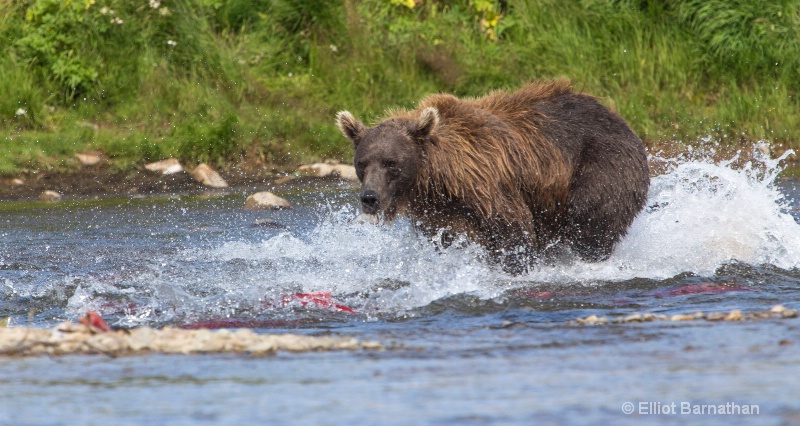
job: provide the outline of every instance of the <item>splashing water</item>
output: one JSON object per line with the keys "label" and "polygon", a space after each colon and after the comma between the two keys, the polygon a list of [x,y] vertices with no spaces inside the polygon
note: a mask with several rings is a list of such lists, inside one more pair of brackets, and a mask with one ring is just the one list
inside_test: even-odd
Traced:
{"label": "splashing water", "polygon": [[250,261],[262,269],[259,290],[277,297],[282,293],[328,291],[365,313],[404,313],[450,296],[467,294],[484,300],[498,298],[510,290],[539,285],[611,285],[615,282],[639,278],[662,280],[684,273],[708,276],[727,263],[740,262],[752,265],[770,264],[784,269],[796,268],[800,262],[800,225],[786,212],[787,202],[774,184],[782,162],[792,152],[788,152],[774,161],[759,155],[739,169],[730,167],[737,158],[720,163],[707,159],[650,159],[670,163],[668,171],[652,180],[647,209],[638,216],[627,235],[607,261],[599,263],[576,262],[564,265],[542,266],[523,276],[510,276],[487,262],[482,248],[473,244],[455,244],[449,249],[437,248],[412,230],[406,220],[385,228],[353,222],[356,210],[350,206],[331,211],[325,219],[304,235],[283,233],[257,243],[229,242],[202,255],[221,262]]}
{"label": "splashing water", "polygon": [[476,292],[486,299],[499,295],[499,291],[486,284],[496,280],[498,272],[481,260],[483,248],[466,244],[464,248],[439,249],[413,232],[408,221],[401,221],[388,227],[353,222],[356,212],[351,207],[329,213],[327,220],[302,237],[283,233],[255,245],[240,242],[228,243],[207,254],[222,261],[241,259],[272,265],[270,291],[279,293],[328,291],[340,295],[351,295],[348,302],[367,312],[403,311],[428,304],[433,301],[450,295]]}
{"label": "splashing water", "polygon": [[596,264],[583,263],[564,267],[545,268],[530,275],[537,281],[553,281],[568,282],[597,280],[616,281],[634,278],[665,279],[686,272],[702,275],[710,275],[723,264],[734,261],[755,265],[769,264],[785,269],[796,268],[800,263],[800,226],[787,211],[787,201],[775,185],[782,161],[794,151],[788,151],[779,158],[771,161],[757,149],[755,158],[738,170],[731,167],[738,157],[716,164],[709,157],[670,159],[652,157],[651,161],[667,162],[669,166],[667,173],[652,178],[646,209],[636,218],[628,233],[607,261]]}
{"label": "splashing water", "polygon": [[[267,360],[244,355],[176,357],[158,355],[117,359],[98,357],[0,359],[5,406],[0,405],[1,424],[42,423],[42,419],[68,419],[74,423],[174,423],[176,419],[238,424],[273,418],[280,424],[379,422],[389,413],[417,423],[463,424],[466,417],[485,423],[531,423],[541,419],[555,423],[618,423],[629,401],[691,401],[701,404],[752,404],[774,423],[791,423],[798,411],[792,388],[800,368],[796,349],[797,318],[719,322],[702,321],[634,323],[586,326],[566,322],[594,314],[612,319],[647,312],[668,315],[699,312],[763,312],[780,303],[789,311],[800,310],[800,218],[798,181],[776,183],[780,160],[734,158],[721,162],[695,154],[682,158],[650,158],[667,168],[652,180],[647,206],[609,259],[600,263],[574,262],[540,267],[520,276],[509,276],[487,261],[483,248],[463,242],[441,250],[413,231],[407,220],[386,227],[358,223],[355,188],[313,189],[288,197],[293,210],[262,212],[242,211],[243,197],[65,201],[57,204],[0,203],[0,320],[10,316],[12,326],[50,327],[65,319],[75,320],[91,309],[101,314],[111,326],[248,326],[270,333],[337,334],[399,346],[398,350],[336,354],[280,355]],[[355,309],[357,314],[327,309],[291,295],[329,291],[334,301]],[[286,227],[253,226],[265,222]]]}
{"label": "splashing water", "polygon": [[800,226],[786,211],[786,201],[775,185],[780,162],[793,152],[787,152],[777,160],[770,161],[758,156],[739,171],[729,167],[733,160],[718,165],[703,161],[696,161],[677,164],[671,172],[653,179],[648,201],[651,207],[638,217],[631,230],[631,236],[622,242],[613,260],[627,262],[635,272],[638,267],[650,278],[665,278],[683,272],[691,272],[701,275],[711,274],[720,265],[733,260],[753,265],[769,264],[786,269],[796,267],[800,261]]}
{"label": "splashing water", "polygon": [[[85,234],[69,234],[63,253],[42,253],[10,263],[11,256],[0,253],[0,266],[17,273],[0,281],[0,298],[20,306],[62,304],[64,316],[75,318],[90,309],[118,317],[115,325],[178,324],[209,318],[273,318],[286,320],[309,319],[308,311],[299,301],[286,299],[286,294],[330,292],[337,302],[350,306],[367,319],[414,315],[414,311],[455,296],[502,303],[512,291],[534,288],[614,287],[616,283],[636,279],[667,280],[684,273],[711,277],[721,268],[734,262],[755,266],[766,265],[787,270],[800,266],[800,226],[790,214],[790,203],[775,185],[781,163],[791,152],[771,161],[761,154],[739,167],[732,166],[738,157],[720,163],[701,156],[666,159],[654,156],[650,161],[666,163],[666,172],[652,179],[647,205],[608,260],[598,263],[575,262],[539,267],[521,276],[510,276],[489,262],[482,247],[464,242],[442,250],[414,231],[406,219],[385,227],[356,222],[357,208],[351,204],[333,206],[325,200],[322,215],[317,205],[296,208],[282,216],[299,224],[286,230],[241,231],[253,220],[237,206],[212,206],[216,231],[198,235],[194,216],[183,206],[159,219],[146,209],[150,225],[162,224],[167,229],[140,229],[137,216],[111,221],[114,232],[138,238],[141,253],[126,248],[86,245]],[[54,263],[53,268],[34,270],[24,266],[44,261]],[[330,318],[330,313],[316,312],[317,317]]]}

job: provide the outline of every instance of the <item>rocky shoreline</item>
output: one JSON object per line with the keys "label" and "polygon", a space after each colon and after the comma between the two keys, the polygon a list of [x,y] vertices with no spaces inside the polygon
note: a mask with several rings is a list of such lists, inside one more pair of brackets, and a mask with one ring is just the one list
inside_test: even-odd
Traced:
{"label": "rocky shoreline", "polygon": [[345,336],[313,336],[290,334],[259,334],[248,328],[211,330],[206,329],[188,330],[167,327],[163,329],[144,327],[127,330],[97,330],[88,325],[65,322],[52,329],[26,328],[0,328],[0,357],[51,356],[82,354],[87,355],[97,354],[113,357],[139,355],[157,353],[182,355],[228,353],[261,356],[272,355],[278,352],[312,352],[331,351],[384,350],[384,346],[379,342],[362,340]]}
{"label": "rocky shoreline", "polygon": [[[350,337],[259,334],[248,328],[210,330],[206,328],[186,329],[167,327],[160,329],[142,327],[131,329],[113,330],[95,312],[88,312],[78,323],[64,322],[51,329],[23,327],[9,327],[8,320],[0,321],[0,357],[14,357],[43,355],[54,356],[72,354],[101,354],[114,357],[156,353],[189,355],[194,354],[227,353],[249,354],[259,356],[270,355],[280,351],[295,352],[349,350],[386,350],[386,346],[376,341],[363,341]],[[752,312],[740,311],[666,315],[649,313],[610,318],[603,316],[592,315],[565,322],[569,326],[621,325],[634,323],[703,321],[716,322],[744,322],[764,320],[782,320],[800,317],[797,310],[777,305],[768,310]],[[524,324],[508,322],[497,328],[507,328]],[[779,345],[790,345],[795,342],[784,338]]]}
{"label": "rocky shoreline", "polygon": [[735,310],[728,312],[714,312],[708,313],[698,312],[691,314],[677,314],[669,315],[649,313],[640,314],[636,313],[624,316],[610,318],[605,316],[590,315],[584,318],[579,318],[567,323],[573,325],[596,325],[637,323],[659,321],[679,322],[688,321],[698,321],[702,320],[714,322],[715,321],[754,321],[768,319],[779,319],[796,318],[800,315],[797,310],[787,308],[781,305],[775,305],[769,310],[754,312],[743,312],[740,310]]}
{"label": "rocky shoreline", "polygon": [[[62,199],[113,197],[143,197],[167,194],[203,194],[213,192],[224,194],[232,191],[250,194],[267,189],[273,189],[297,178],[317,177],[324,178],[335,178],[357,182],[353,166],[331,161],[299,166],[295,168],[244,168],[234,167],[218,172],[204,163],[188,170],[174,159],[170,159],[125,170],[119,170],[105,162],[85,163],[78,169],[71,171],[29,171],[13,176],[0,176],[0,201],[58,201]],[[273,207],[256,206],[252,208],[271,208]]]}

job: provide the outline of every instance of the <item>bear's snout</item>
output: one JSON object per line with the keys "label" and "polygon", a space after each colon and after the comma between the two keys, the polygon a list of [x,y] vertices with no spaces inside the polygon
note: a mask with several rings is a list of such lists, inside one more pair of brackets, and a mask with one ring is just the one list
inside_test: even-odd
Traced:
{"label": "bear's snout", "polygon": [[363,191],[360,196],[363,212],[367,214],[376,214],[378,211],[380,200],[379,194],[374,190],[369,189]]}

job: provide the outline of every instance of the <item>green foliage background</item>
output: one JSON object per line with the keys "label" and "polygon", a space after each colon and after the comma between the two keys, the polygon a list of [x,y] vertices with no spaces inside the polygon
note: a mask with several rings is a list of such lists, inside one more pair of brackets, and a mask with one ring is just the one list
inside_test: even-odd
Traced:
{"label": "green foliage background", "polygon": [[351,159],[351,148],[332,123],[335,112],[345,108],[366,121],[376,120],[391,107],[411,107],[426,94],[445,90],[461,96],[477,96],[494,89],[517,87],[532,79],[570,77],[578,89],[595,95],[622,114],[649,146],[671,142],[698,143],[709,140],[736,147],[764,139],[783,148],[800,146],[800,0],[340,0],[24,0],[0,3],[0,173],[73,167],[73,153],[91,149],[104,151],[121,170],[148,161],[175,156],[188,163],[209,162],[225,168],[236,164],[287,165],[323,158]]}

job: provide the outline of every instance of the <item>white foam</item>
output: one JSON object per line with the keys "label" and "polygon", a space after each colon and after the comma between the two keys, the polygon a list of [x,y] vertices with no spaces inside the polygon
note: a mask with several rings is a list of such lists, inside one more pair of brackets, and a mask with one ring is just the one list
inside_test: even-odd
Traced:
{"label": "white foam", "polygon": [[[407,314],[411,310],[452,295],[470,294],[483,299],[497,298],[509,289],[541,283],[552,285],[611,285],[615,282],[636,278],[667,279],[686,272],[712,276],[719,267],[733,261],[755,265],[768,264],[787,269],[800,266],[800,226],[786,211],[786,201],[775,185],[781,159],[769,160],[757,156],[749,163],[734,169],[733,161],[715,162],[701,156],[676,159],[651,158],[671,165],[664,174],[653,178],[648,198],[648,208],[637,217],[630,230],[607,261],[596,263],[575,262],[568,264],[539,267],[521,276],[509,276],[486,261],[483,249],[475,244],[458,244],[442,250],[413,231],[408,222],[402,220],[392,225],[380,226],[354,221],[359,212],[352,206],[337,208],[328,206],[328,214],[309,231],[282,232],[258,242],[230,241],[209,249],[187,249],[182,255],[187,262],[200,261],[207,265],[199,277],[196,269],[187,269],[186,276],[147,276],[155,290],[147,309],[166,311],[172,306],[185,306],[188,311],[234,312],[238,309],[261,309],[263,301],[278,300],[287,293],[329,291],[336,300],[364,312]],[[157,300],[163,285],[181,287],[181,300]],[[204,296],[189,296],[196,293],[202,287]]]}
{"label": "white foam", "polygon": [[769,264],[786,269],[794,268],[800,265],[800,226],[786,211],[786,201],[775,185],[781,161],[794,152],[788,151],[780,159],[770,160],[758,155],[742,167],[734,170],[731,165],[736,158],[718,163],[702,157],[691,159],[650,159],[672,163],[669,171],[652,179],[648,199],[648,208],[637,217],[625,238],[619,243],[611,257],[607,261],[595,264],[578,263],[574,265],[543,268],[530,274],[530,278],[540,281],[572,282],[581,281],[615,281],[636,278],[665,279],[687,272],[702,275],[711,275],[722,265],[734,261],[755,265]]}
{"label": "white foam", "polygon": [[329,213],[326,219],[306,235],[298,237],[284,233],[255,244],[236,242],[227,243],[209,253],[210,257],[225,261],[236,259],[266,261],[271,263],[270,271],[264,271],[264,279],[269,281],[271,292],[276,296],[281,292],[307,292],[326,291],[338,295],[350,295],[350,301],[358,305],[368,305],[371,310],[402,310],[426,305],[435,300],[454,294],[477,292],[490,296],[499,294],[495,289],[486,294],[485,282],[496,281],[497,271],[481,260],[482,249],[474,245],[459,248],[439,249],[414,232],[406,220],[387,226],[378,226],[353,220],[357,212],[349,206]]}
{"label": "white foam", "polygon": [[648,200],[649,205],[658,207],[646,211],[638,217],[626,239],[620,244],[611,261],[620,264],[625,261],[632,270],[639,269],[649,278],[665,278],[683,272],[691,272],[702,275],[711,274],[722,264],[733,260],[753,265],[770,264],[786,269],[796,267],[800,261],[800,227],[792,217],[783,211],[784,201],[783,196],[774,185],[777,163],[771,164],[761,163],[759,168],[751,161],[743,169],[734,170],[727,164],[715,164],[704,161],[694,161],[678,164],[670,173],[654,178]]}

